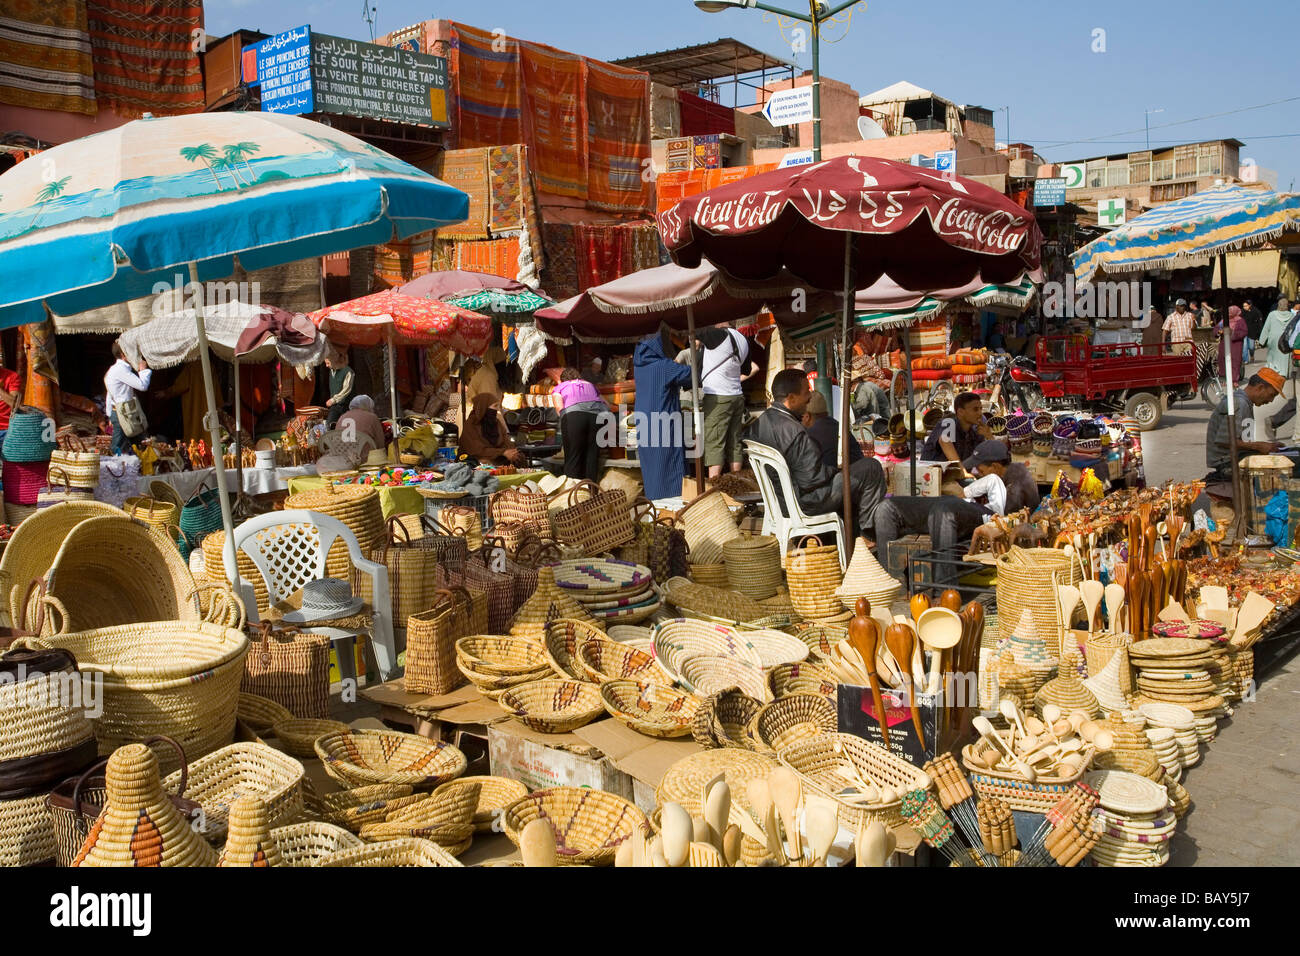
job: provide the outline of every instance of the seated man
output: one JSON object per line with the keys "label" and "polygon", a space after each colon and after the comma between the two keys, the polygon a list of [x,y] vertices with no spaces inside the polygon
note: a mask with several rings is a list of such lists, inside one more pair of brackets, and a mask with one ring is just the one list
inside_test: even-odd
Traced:
{"label": "seated man", "polygon": [[991,433],[983,420],[982,402],[979,396],[971,392],[964,392],[957,395],[954,401],[954,410],[939,421],[926,439],[919,460],[929,462],[960,462],[970,456],[981,439],[991,438]]}
{"label": "seated man", "polygon": [[[1244,387],[1236,390],[1234,408],[1238,429],[1238,453],[1267,454],[1275,452],[1281,445],[1275,442],[1250,440],[1254,433],[1253,409],[1268,404],[1276,399],[1285,386],[1285,380],[1278,372],[1266,366],[1248,379]],[[1228,399],[1225,394],[1212,414],[1207,427],[1206,446],[1206,464],[1217,479],[1229,478],[1232,469],[1231,444],[1228,415]]]}
{"label": "seated man", "polygon": [[[808,514],[839,513],[843,510],[844,490],[841,469],[826,467],[817,445],[800,422],[812,396],[805,374],[797,369],[786,369],[776,375],[771,383],[772,404],[748,429],[743,437],[774,448],[787,462],[801,508]],[[849,493],[856,511],[857,533],[872,526],[874,514],[886,491],[885,477],[881,466],[872,458],[862,458],[849,467]]]}
{"label": "seated man", "polygon": [[[832,469],[838,468],[840,440],[839,427],[837,420],[829,416],[825,398],[819,392],[812,392],[802,422],[820,451],[823,465]],[[850,436],[849,447],[849,461],[850,465],[864,457],[857,439]]]}
{"label": "seated man", "polygon": [[[918,497],[896,496],[889,498],[877,509],[875,529],[878,558],[884,563],[888,544],[904,535],[929,533],[933,551],[952,552],[992,515],[1006,516],[1027,507],[1032,512],[1038,505],[1040,498],[1035,480],[1025,465],[1013,462],[1008,446],[1001,441],[987,440],[980,443],[962,465],[977,478],[963,489],[963,496]],[[948,580],[934,582],[938,584],[952,583],[958,569],[944,567]]]}

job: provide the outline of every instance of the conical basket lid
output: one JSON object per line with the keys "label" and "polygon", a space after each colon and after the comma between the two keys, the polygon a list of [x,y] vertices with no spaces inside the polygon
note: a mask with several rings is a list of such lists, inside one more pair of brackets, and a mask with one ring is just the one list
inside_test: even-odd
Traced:
{"label": "conical basket lid", "polygon": [[1084,686],[1095,696],[1099,704],[1108,711],[1124,711],[1128,706],[1122,690],[1120,675],[1121,667],[1126,663],[1125,654],[1113,654],[1105,666],[1096,674],[1083,681]]}
{"label": "conical basket lid", "polygon": [[553,617],[576,619],[592,625],[604,631],[603,626],[593,618],[581,604],[557,585],[555,581],[553,568],[546,566],[539,569],[537,587],[533,594],[519,610],[511,623],[510,635],[539,638],[544,635],[546,622]]}
{"label": "conical basket lid", "polygon": [[1039,711],[1047,704],[1054,704],[1067,713],[1077,709],[1083,710],[1091,716],[1095,716],[1101,711],[1096,698],[1074,674],[1068,674],[1047,682],[1034,698]]}
{"label": "conical basket lid", "polygon": [[163,793],[156,755],[144,744],[131,744],[119,748],[110,756],[106,770],[106,806],[88,834],[73,865],[96,867],[214,866],[218,855],[190,825]]}
{"label": "conical basket lid", "polygon": [[902,583],[888,574],[870,550],[865,539],[859,538],[838,592],[841,597],[850,596],[886,596],[895,594],[902,589]]}
{"label": "conical basket lid", "polygon": [[270,821],[265,801],[251,794],[241,796],[233,803],[230,810],[227,842],[222,851],[217,865],[221,867],[279,867],[284,865],[277,844],[270,839]]}

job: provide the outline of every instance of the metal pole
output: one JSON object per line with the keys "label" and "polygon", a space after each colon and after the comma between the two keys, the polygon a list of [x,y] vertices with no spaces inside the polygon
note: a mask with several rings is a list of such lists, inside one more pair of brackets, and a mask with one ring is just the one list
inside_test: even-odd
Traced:
{"label": "metal pole", "polygon": [[853,516],[854,512],[851,490],[849,448],[850,435],[849,426],[850,401],[849,364],[849,348],[850,334],[853,324],[853,313],[855,293],[852,264],[853,233],[845,231],[844,282],[842,312],[841,360],[840,371],[841,399],[839,410],[840,441],[840,462],[842,482],[846,562],[852,558],[857,540],[854,530]]}
{"label": "metal pole", "polygon": [[395,370],[395,350],[397,346],[394,341],[394,332],[390,328],[389,339],[387,346],[388,371],[390,387],[390,413],[392,420],[395,434],[396,434],[397,422],[400,412],[398,405],[398,395]]}
{"label": "metal pole", "polygon": [[1234,523],[1226,539],[1231,542],[1235,537],[1237,531],[1245,522],[1244,507],[1245,496],[1241,485],[1236,408],[1231,353],[1231,327],[1227,316],[1228,304],[1228,292],[1226,256],[1220,253],[1218,260],[1220,279],[1220,308],[1225,321],[1220,349],[1223,356],[1227,401],[1233,498]]}
{"label": "metal pole", "polygon": [[694,425],[696,490],[698,496],[705,493],[705,478],[704,474],[701,396],[693,307],[689,303],[686,307],[688,341],[692,386],[692,418]]}
{"label": "metal pole", "polygon": [[822,159],[822,148],[820,94],[819,37],[819,20],[817,0],[810,0],[812,17],[811,28],[812,89],[813,161],[819,163]]}
{"label": "metal pole", "polygon": [[[234,524],[229,497],[220,436],[220,428],[204,316],[201,305],[196,312],[196,328],[208,410],[206,418],[206,425],[211,441],[215,475],[225,539],[223,554],[225,566],[233,573],[232,584],[235,594],[239,597],[240,583],[234,541]],[[190,281],[199,287],[196,262],[189,262]]]}
{"label": "metal pole", "polygon": [[914,398],[912,372],[912,355],[908,330],[905,326],[902,337],[904,345],[906,385],[906,419],[908,430],[907,438],[910,455],[910,474],[909,495],[915,496],[917,479],[916,472],[916,451],[914,447],[915,433],[915,425]]}
{"label": "metal pole", "polygon": [[241,509],[241,514],[248,515],[243,509],[244,505],[242,454],[242,403],[239,359],[238,355],[233,355],[234,383],[235,427],[234,445],[238,485],[237,496],[237,503]]}

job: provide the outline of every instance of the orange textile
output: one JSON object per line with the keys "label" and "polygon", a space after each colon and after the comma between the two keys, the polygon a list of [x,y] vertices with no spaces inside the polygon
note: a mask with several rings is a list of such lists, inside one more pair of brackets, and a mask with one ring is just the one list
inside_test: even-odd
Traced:
{"label": "orange textile", "polygon": [[583,98],[583,58],[541,45],[524,42],[520,44],[524,104],[523,121],[531,148],[531,160],[540,190],[547,193],[587,199],[587,125],[586,105]]}
{"label": "orange textile", "polygon": [[521,109],[520,54],[518,40],[498,36],[456,23],[452,31],[452,74],[456,79],[457,123],[458,145],[463,148],[482,147],[524,142]]}
{"label": "orange textile", "polygon": [[586,60],[586,71],[588,130],[588,205],[593,208],[626,213],[649,213],[653,205],[653,181],[650,175],[649,108],[650,79],[648,74]]}
{"label": "orange textile", "polygon": [[467,193],[469,197],[469,210],[466,221],[438,229],[439,238],[485,238],[488,234],[488,224],[490,211],[489,150],[484,147],[444,151],[434,166],[434,174],[448,184]]}
{"label": "orange textile", "polygon": [[658,176],[656,183],[657,193],[656,204],[658,213],[663,213],[680,201],[723,184],[763,173],[777,168],[776,164],[758,164],[758,165],[695,170],[665,173]]}

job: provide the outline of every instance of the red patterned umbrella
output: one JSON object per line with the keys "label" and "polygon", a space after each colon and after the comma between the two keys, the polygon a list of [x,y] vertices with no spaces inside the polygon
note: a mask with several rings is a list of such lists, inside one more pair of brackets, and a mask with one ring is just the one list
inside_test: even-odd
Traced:
{"label": "red patterned umbrella", "polygon": [[849,156],[774,171],[738,180],[686,199],[658,216],[659,231],[674,261],[689,268],[706,258],[737,279],[768,280],[784,268],[819,289],[840,290],[845,287],[845,235],[851,235],[852,288],[862,290],[886,275],[903,288],[923,292],[965,284],[978,278],[985,283],[1011,283],[1039,269],[1041,234],[1031,213],[1001,194],[977,182],[883,159]]}
{"label": "red patterned umbrella", "polygon": [[385,343],[414,346],[441,344],[467,355],[482,356],[492,336],[492,320],[486,316],[439,301],[406,295],[390,289],[327,307],[310,314],[310,318],[331,340],[349,345],[370,346]]}

